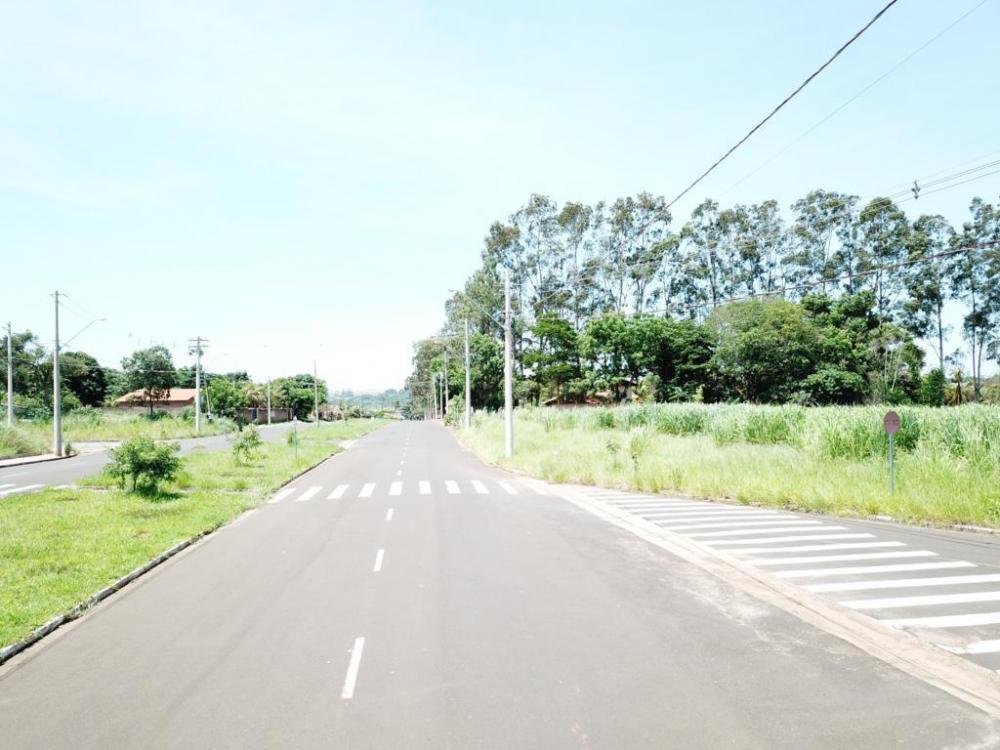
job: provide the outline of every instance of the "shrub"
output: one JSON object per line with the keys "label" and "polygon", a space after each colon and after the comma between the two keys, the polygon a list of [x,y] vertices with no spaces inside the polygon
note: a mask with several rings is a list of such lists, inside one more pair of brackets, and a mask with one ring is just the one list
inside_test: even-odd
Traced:
{"label": "shrub", "polygon": [[241,464],[248,464],[256,458],[262,443],[259,431],[256,426],[251,424],[240,433],[233,443],[232,450],[235,461]]}
{"label": "shrub", "polygon": [[115,478],[122,489],[130,482],[129,491],[144,494],[156,494],[161,483],[175,479],[182,463],[177,455],[179,444],[157,444],[149,437],[140,437],[127,440],[119,447],[111,451],[111,463],[106,471]]}

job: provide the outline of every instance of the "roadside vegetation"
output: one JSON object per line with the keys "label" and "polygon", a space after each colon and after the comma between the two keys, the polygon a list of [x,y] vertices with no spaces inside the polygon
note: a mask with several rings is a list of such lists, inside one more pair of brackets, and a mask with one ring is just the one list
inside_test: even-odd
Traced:
{"label": "roadside vegetation", "polygon": [[[357,438],[387,423],[383,420],[358,419],[299,428],[297,444],[262,442],[251,449],[195,452],[178,460],[171,450],[140,439],[119,449],[118,472],[105,472],[83,483],[86,487],[16,495],[0,501],[0,646],[15,642],[52,617],[71,608],[105,586],[181,541],[214,529],[263,501],[276,487],[340,450],[340,442]],[[134,475],[136,491],[131,491]]]}
{"label": "roadside vegetation", "polygon": [[550,480],[656,492],[675,491],[699,496],[827,513],[860,516],[887,515],[899,520],[944,525],[959,523],[1000,526],[1000,407],[975,405],[952,409],[900,406],[901,428],[896,437],[896,492],[890,495],[888,484],[888,441],[882,426],[883,407],[823,407],[663,404],[614,408],[532,409],[515,411],[516,451],[512,460],[503,458],[503,417],[497,414],[477,414],[472,431],[460,433],[462,439],[488,460]]}

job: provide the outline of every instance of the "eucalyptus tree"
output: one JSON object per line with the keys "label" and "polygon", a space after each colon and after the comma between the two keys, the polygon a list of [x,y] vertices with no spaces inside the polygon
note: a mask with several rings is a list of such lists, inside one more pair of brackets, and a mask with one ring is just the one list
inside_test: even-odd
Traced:
{"label": "eucalyptus tree", "polygon": [[946,364],[944,340],[949,328],[944,323],[944,307],[949,295],[947,268],[944,259],[935,257],[946,251],[954,240],[955,231],[941,215],[922,215],[913,223],[907,247],[907,260],[911,262],[904,274],[907,298],[902,307],[902,324],[915,336],[928,340],[936,354],[939,368],[943,371]]}
{"label": "eucalyptus tree", "polygon": [[[816,188],[791,206],[793,221],[787,237],[782,259],[783,275],[786,282],[792,285],[820,284],[825,291],[826,286],[823,280],[835,272],[838,258],[842,264],[853,267],[850,258],[851,227],[858,197]],[[839,256],[835,253],[834,244],[839,241],[843,248]]]}
{"label": "eucalyptus tree", "polygon": [[877,308],[881,316],[887,319],[891,317],[899,303],[899,296],[903,289],[904,273],[896,266],[905,258],[909,237],[909,223],[905,214],[888,198],[875,198],[862,209],[856,222],[860,252],[859,256],[861,270],[867,275],[870,286],[875,293]]}

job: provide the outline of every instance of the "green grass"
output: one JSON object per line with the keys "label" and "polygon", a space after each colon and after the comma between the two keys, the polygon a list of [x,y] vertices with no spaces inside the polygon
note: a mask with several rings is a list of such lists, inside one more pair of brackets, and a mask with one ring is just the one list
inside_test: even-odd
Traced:
{"label": "green grass", "polygon": [[[146,436],[155,439],[177,439],[195,436],[193,420],[173,415],[150,420],[146,415],[109,412],[91,409],[82,409],[64,415],[62,426],[64,440],[69,444],[91,441],[119,441],[135,437]],[[12,431],[0,427],[0,458],[41,454],[50,451],[53,429],[51,420],[17,422]],[[221,434],[232,431],[236,426],[228,419],[217,419],[210,422],[203,420],[201,436]]]}
{"label": "green grass", "polygon": [[319,428],[304,426],[299,431],[298,459],[293,448],[284,442],[263,444],[259,458],[248,466],[237,465],[230,451],[204,452],[185,457],[183,476],[174,484],[165,487],[160,496],[148,499],[120,492],[103,476],[87,481],[93,488],[74,490],[52,490],[0,500],[0,646],[14,642],[59,613],[70,610],[86,598],[177,543],[218,526],[259,503],[283,482],[338,451],[338,440],[356,438],[387,423],[383,420],[350,420],[345,423],[322,424]]}
{"label": "green grass", "polygon": [[903,421],[897,455],[895,495],[888,491],[887,441],[880,423],[885,410],[877,407],[827,408],[679,405],[565,411],[527,410],[516,414],[516,453],[511,461],[503,457],[503,419],[494,415],[477,417],[473,430],[461,438],[488,460],[554,481],[653,491],[676,491],[699,496],[835,514],[861,516],[886,515],[912,522],[946,525],[957,523],[1000,526],[1000,407],[963,407],[959,409],[899,408]]}

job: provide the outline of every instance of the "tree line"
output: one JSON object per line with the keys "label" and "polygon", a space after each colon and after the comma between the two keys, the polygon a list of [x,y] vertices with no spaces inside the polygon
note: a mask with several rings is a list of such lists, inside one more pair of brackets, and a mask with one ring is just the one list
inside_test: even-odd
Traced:
{"label": "tree line", "polygon": [[[61,407],[66,413],[84,407],[113,407],[119,398],[134,391],[141,392],[140,399],[153,415],[156,401],[162,400],[171,388],[195,388],[195,366],[175,366],[171,353],[165,346],[154,346],[138,350],[123,359],[120,368],[103,367],[92,355],[79,351],[60,352]],[[12,334],[14,401],[17,417],[27,419],[47,419],[52,417],[53,381],[52,353],[30,330]],[[268,383],[254,382],[245,371],[215,373],[202,370],[204,407],[210,407],[212,414],[233,417],[244,407],[266,407]],[[314,408],[314,380],[312,374],[304,373],[273,379],[270,387],[272,408],[288,408],[301,419],[306,418]],[[5,337],[0,340],[0,383],[6,384],[7,344]],[[327,388],[323,379],[317,380],[320,403],[326,403]],[[0,392],[0,403],[6,404],[6,389]]]}
{"label": "tree line", "polygon": [[[878,197],[863,203],[857,196],[817,189],[782,211],[777,201],[723,207],[711,199],[699,204],[685,223],[677,227],[663,197],[644,193],[594,205],[572,202],[561,205],[537,193],[507,218],[489,227],[478,268],[446,304],[444,334],[459,332],[469,320],[473,368],[472,403],[478,408],[498,408],[502,403],[503,273],[511,274],[517,401],[527,403],[628,399],[835,403],[982,400],[985,362],[1000,362],[1000,210],[978,197],[971,200],[968,218],[957,228],[940,215],[920,214],[913,220],[891,199]],[[437,337],[416,344],[408,386],[417,402],[430,403],[447,348],[450,392],[460,393],[464,383],[461,341]],[[952,304],[961,310],[961,349],[949,351],[945,309]]]}

